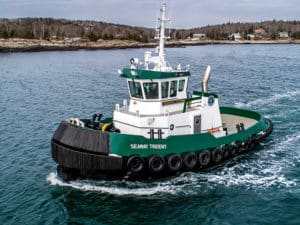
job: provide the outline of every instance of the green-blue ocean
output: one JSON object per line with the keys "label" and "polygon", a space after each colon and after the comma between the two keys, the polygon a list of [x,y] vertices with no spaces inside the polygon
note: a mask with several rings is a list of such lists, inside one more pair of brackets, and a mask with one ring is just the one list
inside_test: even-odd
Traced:
{"label": "green-blue ocean", "polygon": [[188,172],[175,177],[145,182],[76,180],[68,183],[59,179],[56,174],[56,163],[51,159],[50,142],[53,134],[60,122],[71,117],[90,118],[93,113],[102,113],[106,116],[111,116],[116,103],[122,103],[123,99],[128,97],[128,91],[125,80],[118,76],[117,70],[129,65],[129,58],[134,57],[142,58],[145,49],[58,51],[18,53],[0,53],[0,224],[185,224],[300,224],[300,45],[285,44],[279,45],[210,45],[181,48],[167,48],[166,53],[171,66],[190,64],[192,74],[188,90],[200,90],[202,76],[208,64],[212,67],[212,74],[208,86],[210,91],[218,94],[221,105],[234,106],[258,111],[274,122],[274,132],[252,152],[230,160],[224,164],[205,172],[195,173]]}

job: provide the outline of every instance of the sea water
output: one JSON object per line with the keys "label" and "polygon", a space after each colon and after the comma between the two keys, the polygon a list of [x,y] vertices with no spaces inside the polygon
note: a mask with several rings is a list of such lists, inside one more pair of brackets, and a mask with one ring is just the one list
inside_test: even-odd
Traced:
{"label": "sea water", "polygon": [[147,182],[107,181],[80,180],[64,182],[56,176],[56,164],[51,158],[50,141],[55,130],[60,122],[71,117],[90,118],[93,113],[102,113],[106,116],[111,116],[116,103],[122,103],[124,98],[128,98],[128,91],[125,80],[118,76],[117,70],[129,65],[129,58],[134,57],[143,57],[143,52],[151,49],[143,49],[80,51],[63,51],[24,53],[0,53],[0,224],[300,224],[300,51],[300,45],[209,45],[166,49],[167,58],[174,67],[180,63],[182,68],[189,63],[191,72],[189,91],[200,90],[202,76],[208,64],[213,68],[208,87],[209,91],[218,93],[221,105],[234,106],[258,111],[274,122],[274,132],[251,153],[235,158],[220,166],[201,173],[184,173],[177,177]]}

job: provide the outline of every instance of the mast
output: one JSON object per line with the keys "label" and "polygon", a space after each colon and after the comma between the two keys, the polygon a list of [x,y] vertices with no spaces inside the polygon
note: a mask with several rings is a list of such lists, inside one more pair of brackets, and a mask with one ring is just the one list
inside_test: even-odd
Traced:
{"label": "mast", "polygon": [[160,24],[160,29],[159,33],[156,38],[158,39],[159,37],[159,53],[158,55],[160,59],[159,65],[157,66],[162,67],[166,67],[166,62],[164,57],[165,55],[164,51],[165,39],[167,38],[165,35],[165,26],[167,21],[168,23],[169,19],[166,18],[166,4],[164,3],[160,11],[161,11],[161,15],[158,19],[158,21]]}

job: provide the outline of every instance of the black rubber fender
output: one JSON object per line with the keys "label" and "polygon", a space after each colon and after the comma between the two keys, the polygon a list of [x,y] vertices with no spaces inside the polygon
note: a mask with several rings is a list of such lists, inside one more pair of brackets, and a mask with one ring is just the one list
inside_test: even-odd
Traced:
{"label": "black rubber fender", "polygon": [[173,172],[175,172],[179,171],[182,167],[182,159],[180,155],[176,154],[172,154],[166,157],[166,162],[167,162],[166,164],[169,170]]}
{"label": "black rubber fender", "polygon": [[247,141],[248,147],[249,152],[250,150],[254,149],[254,148],[256,144],[255,138],[251,138]]}
{"label": "black rubber fender", "polygon": [[247,152],[249,149],[249,145],[247,141],[246,141],[242,143],[242,152]]}
{"label": "black rubber fender", "polygon": [[267,119],[264,120],[268,121],[269,125],[268,129],[262,134],[256,136],[255,138],[256,142],[260,142],[261,141],[265,138],[269,136],[272,132],[273,130],[273,126],[274,126],[271,120]]}
{"label": "black rubber fender", "polygon": [[244,150],[242,144],[241,143],[237,143],[236,146],[237,150],[237,154],[241,154],[243,151]]}
{"label": "black rubber fender", "polygon": [[223,159],[223,157],[221,149],[217,148],[216,148],[214,149],[213,149],[211,154],[212,158],[212,161],[216,163],[220,163]]}
{"label": "black rubber fender", "polygon": [[267,119],[266,119],[269,123],[270,125],[266,132],[265,138],[266,137],[268,136],[272,133],[274,125],[273,124],[271,120]]}
{"label": "black rubber fender", "polygon": [[232,145],[229,149],[230,154],[232,157],[236,155],[237,153],[237,146],[236,145]]}
{"label": "black rubber fender", "polygon": [[134,155],[130,156],[127,162],[127,167],[128,171],[132,172],[133,173],[139,173],[143,171],[145,166],[144,163],[145,165],[144,159],[138,155]]}
{"label": "black rubber fender", "polygon": [[94,130],[88,129],[84,129],[80,127],[76,127],[72,125],[65,121],[63,121],[56,130],[51,141],[62,146],[76,150],[82,150],[86,152],[97,153],[108,155],[110,151],[110,147],[109,142],[110,136],[108,132],[101,132]]}
{"label": "black rubber fender", "polygon": [[210,151],[206,150],[202,150],[204,151],[200,151],[198,155],[198,158],[199,164],[201,168],[204,167],[208,166],[210,164],[211,160],[211,155]]}
{"label": "black rubber fender", "polygon": [[197,154],[193,152],[190,152],[183,154],[182,161],[183,159],[183,164],[187,169],[191,170],[195,169],[195,168],[197,165],[198,160],[197,155]]}
{"label": "black rubber fender", "polygon": [[222,148],[222,156],[224,160],[225,160],[229,159],[231,154],[230,155],[229,146],[228,145],[224,145]]}
{"label": "black rubber fender", "polygon": [[148,162],[148,168],[150,172],[154,173],[158,173],[163,171],[165,167],[165,161],[164,157],[163,157],[159,155],[153,155],[149,157]]}
{"label": "black rubber fender", "polygon": [[262,134],[258,135],[257,135],[255,139],[257,143],[258,142],[259,142],[263,140],[264,135]]}

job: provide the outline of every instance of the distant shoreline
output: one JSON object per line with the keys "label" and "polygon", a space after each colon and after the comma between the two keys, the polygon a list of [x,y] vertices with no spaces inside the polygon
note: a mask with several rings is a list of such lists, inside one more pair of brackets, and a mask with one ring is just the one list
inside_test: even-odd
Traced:
{"label": "distant shoreline", "polygon": [[[122,40],[106,40],[95,42],[88,41],[82,42],[69,43],[62,40],[48,41],[44,40],[28,39],[21,39],[13,38],[11,39],[0,39],[0,52],[27,52],[50,51],[65,51],[86,49],[87,50],[110,49],[117,49],[140,48],[150,48],[158,46],[156,42],[143,43],[134,41]],[[242,40],[238,41],[216,40],[201,40],[197,41],[184,40],[180,41],[170,41],[166,43],[166,47],[180,47],[202,45],[239,44],[300,44],[300,40]]]}

